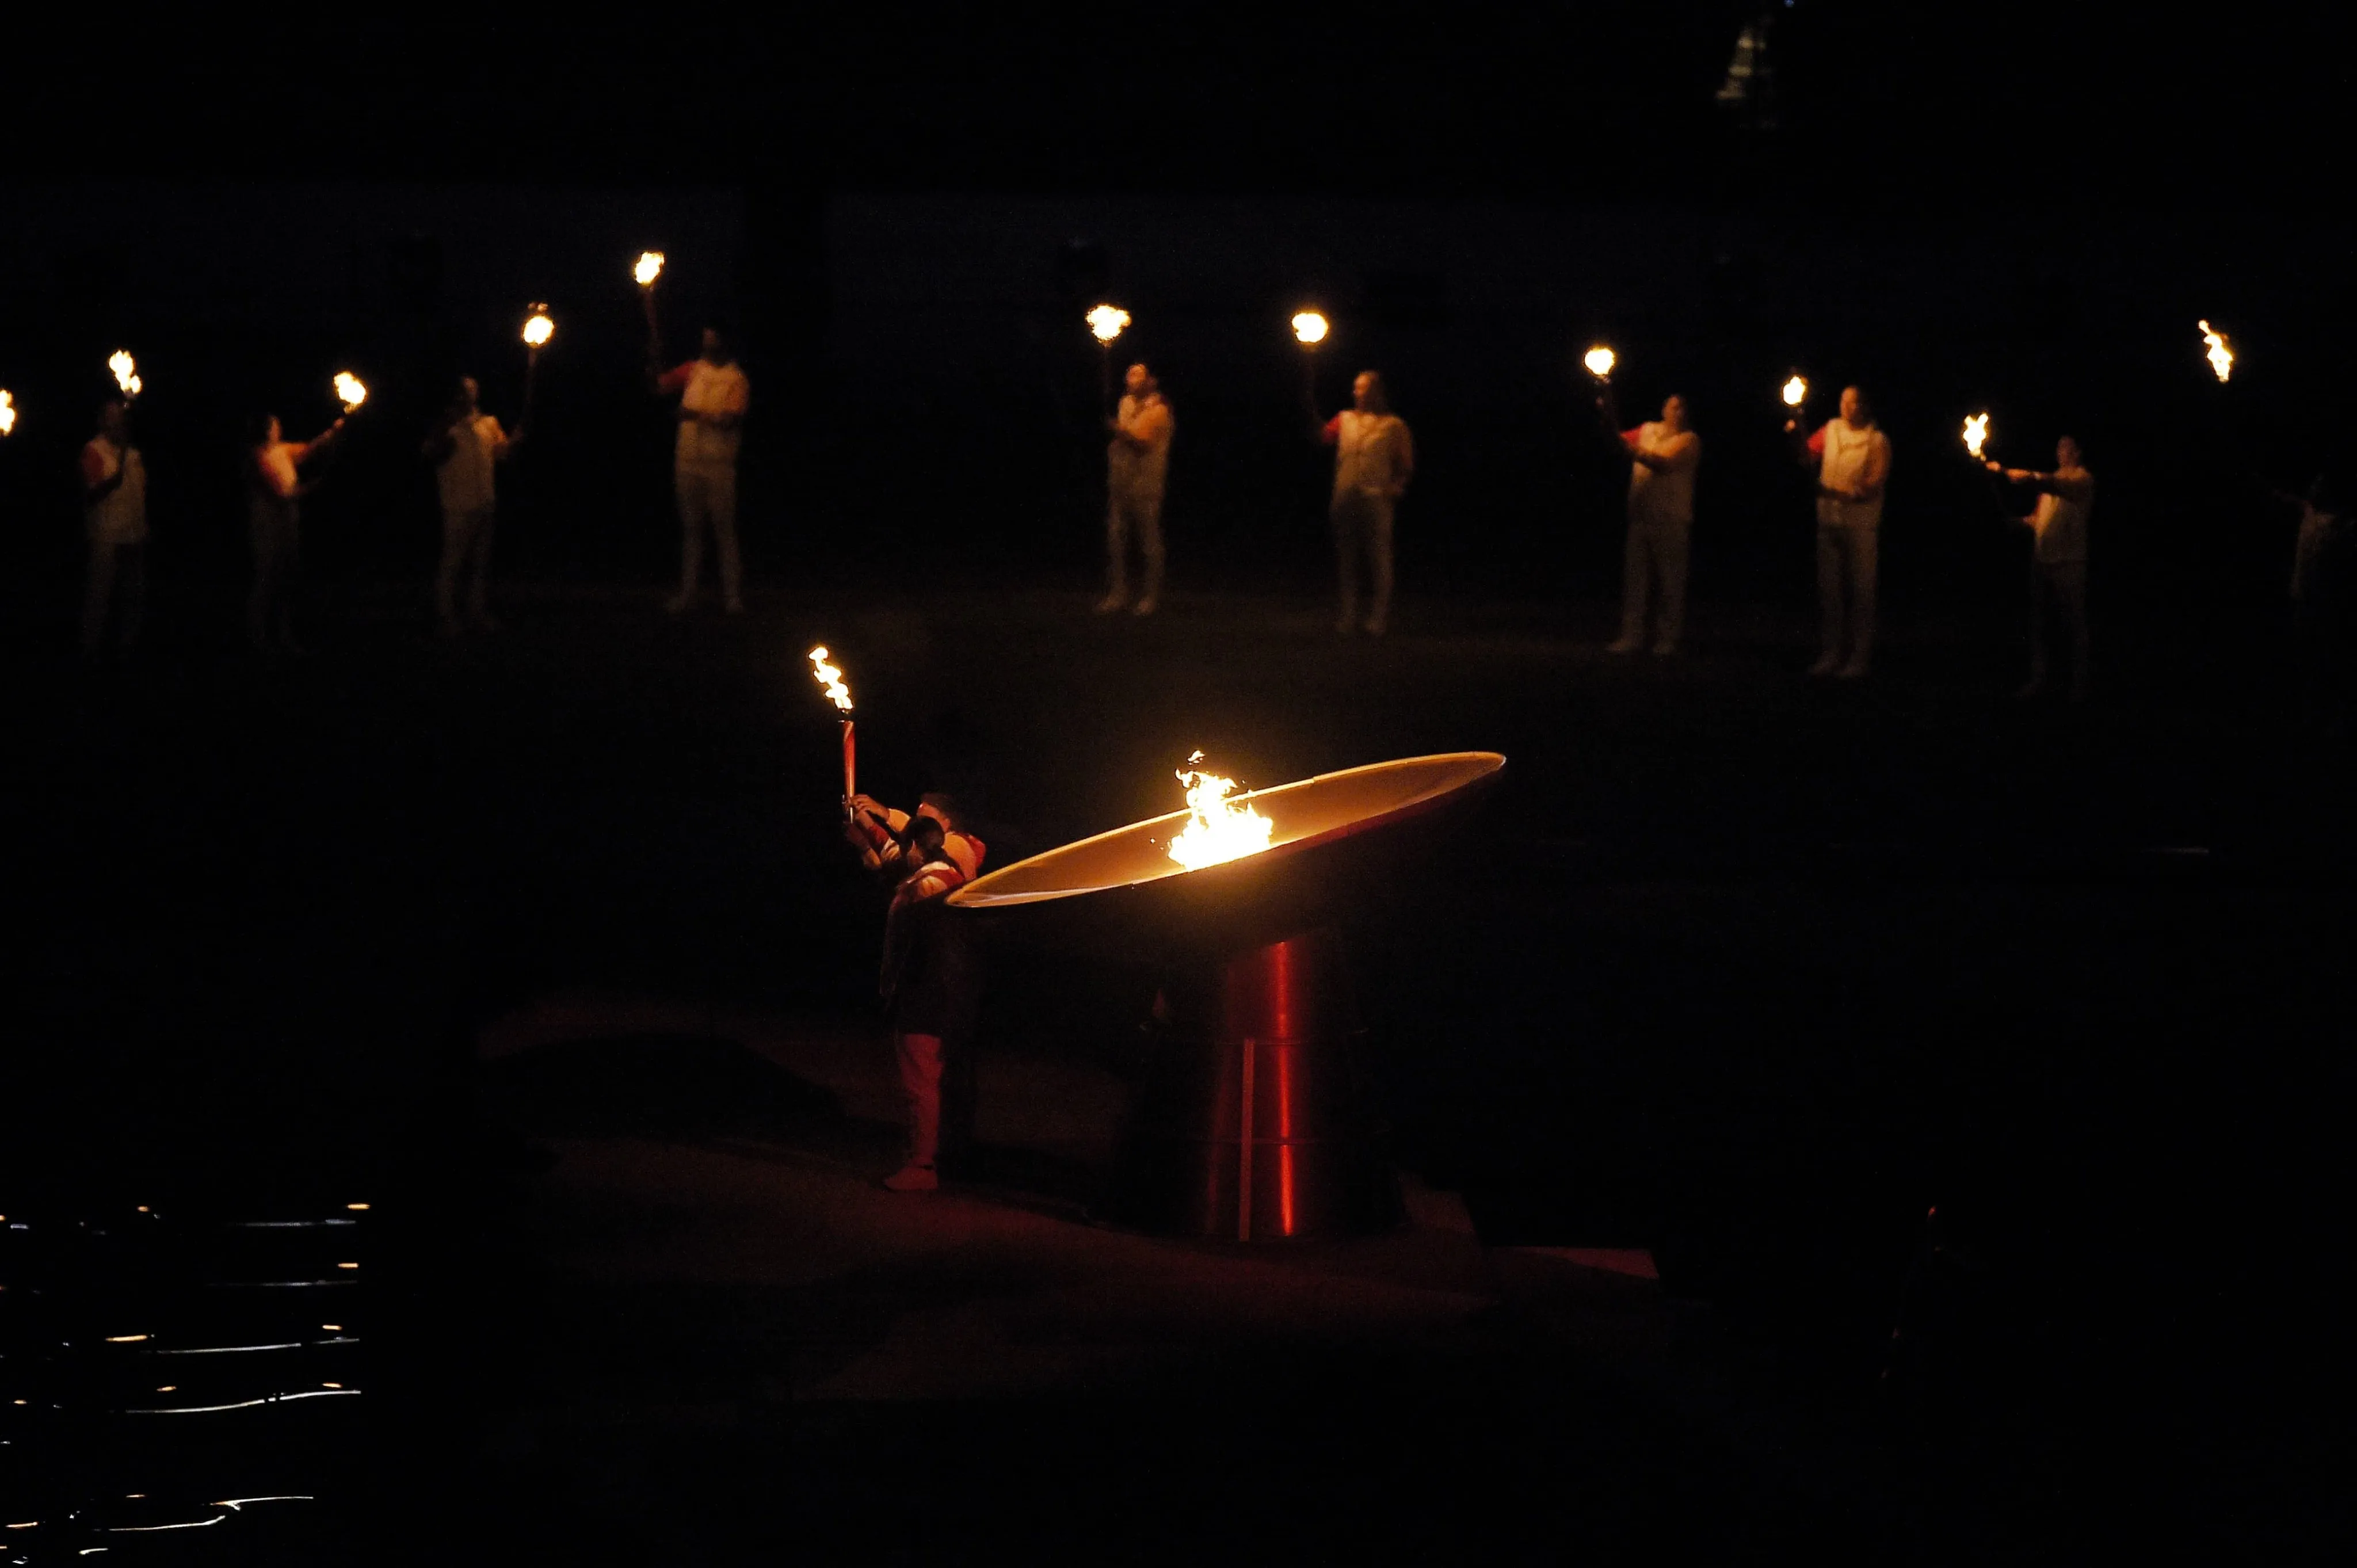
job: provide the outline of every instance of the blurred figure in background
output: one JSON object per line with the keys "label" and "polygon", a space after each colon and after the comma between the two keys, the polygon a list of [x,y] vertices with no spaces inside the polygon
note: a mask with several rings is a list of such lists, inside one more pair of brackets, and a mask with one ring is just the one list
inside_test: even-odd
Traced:
{"label": "blurred figure in background", "polygon": [[[436,582],[436,601],[442,635],[456,638],[468,625],[485,632],[500,629],[487,607],[488,577],[496,524],[496,469],[525,436],[521,426],[512,437],[504,433],[496,418],[479,408],[479,386],[474,378],[462,376],[436,428],[424,443],[424,456],[435,465],[442,515],[442,549]],[[462,624],[457,607],[460,575],[467,577],[467,620]]]}
{"label": "blurred figure in background", "polygon": [[1797,460],[1816,472],[1816,557],[1821,614],[1821,653],[1809,674],[1857,680],[1869,672],[1875,631],[1878,534],[1884,492],[1891,464],[1891,444],[1874,421],[1862,390],[1851,385],[1841,393],[1840,413],[1803,440],[1797,419],[1788,419],[1784,430],[1795,441]]}
{"label": "blurred figure in background", "polygon": [[666,610],[676,615],[692,607],[697,592],[705,532],[714,536],[726,611],[742,613],[742,575],[737,523],[737,470],[743,421],[749,408],[749,382],[722,327],[705,326],[699,358],[664,371],[661,367],[662,350],[651,291],[644,291],[649,330],[648,377],[656,393],[679,395],[674,465],[675,497],[682,530],[682,570],[679,592],[665,603]]}
{"label": "blurred figure in background", "polygon": [[2301,723],[2336,736],[2345,732],[2353,648],[2351,594],[2352,540],[2346,504],[2326,475],[2319,474],[2299,493],[2275,491],[2276,499],[2296,509],[2299,517],[2289,589],[2294,660],[2298,672]]}
{"label": "blurred figure in background", "polygon": [[[1698,435],[1686,426],[1686,403],[1674,393],[1663,403],[1660,419],[1618,434],[1632,460],[1627,499],[1628,528],[1624,551],[1624,595],[1621,635],[1607,650],[1625,654],[1644,647],[1648,604],[1658,584],[1658,612],[1653,618],[1652,652],[1665,656],[1675,652],[1682,636],[1695,475],[1702,453]],[[1598,402],[1609,430],[1618,423],[1608,386]]]}
{"label": "blurred figure in background", "polygon": [[1131,611],[1143,617],[1155,612],[1165,569],[1165,548],[1160,519],[1174,421],[1157,381],[1144,363],[1130,365],[1116,413],[1108,422],[1106,545],[1108,560],[1108,588],[1095,613],[1111,614],[1129,604],[1127,575],[1129,536],[1135,529],[1143,558],[1143,588]]}
{"label": "blurred figure in background", "polygon": [[145,586],[145,477],[142,455],[130,444],[128,407],[121,398],[108,398],[99,408],[96,433],[81,451],[80,465],[89,560],[81,635],[81,653],[87,661],[100,658],[112,622],[119,658],[127,660],[135,650],[143,620]]}
{"label": "blurred figure in background", "polygon": [[[1339,592],[1338,634],[1347,636],[1362,627],[1370,636],[1383,635],[1394,588],[1394,528],[1396,505],[1413,477],[1415,457],[1411,434],[1405,422],[1391,412],[1381,373],[1365,370],[1353,380],[1353,407],[1335,416],[1323,426],[1321,439],[1337,449],[1329,516],[1338,564]],[[1372,583],[1363,623],[1359,618],[1361,568],[1372,568]]]}
{"label": "blurred figure in background", "polygon": [[306,483],[299,476],[302,466],[327,453],[347,422],[340,416],[320,435],[307,443],[285,441],[280,420],[274,414],[261,414],[250,427],[247,467],[248,513],[254,576],[248,607],[247,626],[249,645],[257,652],[303,653],[292,631],[293,607],[300,574],[300,500],[316,488],[317,479]]}
{"label": "blurred figure in background", "polygon": [[2084,466],[2082,449],[2075,438],[2064,435],[2057,444],[2057,469],[2047,473],[2005,467],[1991,460],[1986,467],[2013,482],[2031,486],[2040,493],[2033,512],[2022,520],[2033,532],[2030,674],[2018,696],[2026,700],[2042,693],[2049,681],[2050,647],[2057,642],[2068,642],[2071,675],[2070,698],[2074,703],[2086,701],[2091,690],[2090,656],[2091,642],[2086,601],[2089,517],[2094,494],[2094,478]]}

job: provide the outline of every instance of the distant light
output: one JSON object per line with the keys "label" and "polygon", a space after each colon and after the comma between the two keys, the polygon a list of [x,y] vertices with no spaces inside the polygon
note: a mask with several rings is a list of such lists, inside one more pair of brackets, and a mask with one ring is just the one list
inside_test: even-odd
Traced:
{"label": "distant light", "polygon": [[366,1211],[371,1208],[370,1204],[363,1202],[360,1203],[350,1203],[345,1206],[348,1210],[356,1211]]}
{"label": "distant light", "polygon": [[1808,393],[1808,383],[1804,378],[1795,372],[1784,384],[1781,391],[1782,401],[1789,406],[1797,407],[1803,403]]}
{"label": "distant light", "polygon": [[358,408],[368,397],[368,390],[357,376],[349,371],[339,371],[334,378],[334,389],[346,413],[350,413]]}
{"label": "distant light", "polygon": [[145,1341],[151,1336],[145,1334],[133,1335],[115,1337],[108,1337],[105,1342],[113,1343],[134,1343]]}
{"label": "distant light", "polygon": [[1329,330],[1329,323],[1322,314],[1315,311],[1304,311],[1295,315],[1291,320],[1291,325],[1297,340],[1305,346],[1313,347],[1325,339]]}
{"label": "distant light", "polygon": [[1584,357],[1583,362],[1587,371],[1599,381],[1609,378],[1618,358],[1610,348],[1599,345],[1589,349]]}
{"label": "distant light", "polygon": [[665,260],[663,252],[649,251],[641,253],[635,265],[633,274],[636,282],[642,287],[651,287],[662,269]]}
{"label": "distant light", "polygon": [[522,340],[534,349],[544,346],[554,334],[554,320],[547,315],[545,306],[536,305],[522,328]]}

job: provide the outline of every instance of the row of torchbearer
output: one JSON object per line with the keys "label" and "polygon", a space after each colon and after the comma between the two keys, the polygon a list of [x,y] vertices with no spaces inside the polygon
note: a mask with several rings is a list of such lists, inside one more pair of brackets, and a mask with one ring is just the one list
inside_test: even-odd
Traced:
{"label": "row of torchbearer", "polygon": [[[531,303],[520,334],[526,354],[524,415],[527,420],[533,405],[540,354],[554,336],[555,323],[545,302]],[[126,349],[117,349],[106,362],[124,402],[135,403],[145,386],[133,354]],[[354,372],[344,369],[332,377],[332,390],[346,415],[352,413],[365,403],[369,389]],[[633,277],[651,309],[653,289],[666,262],[662,252],[642,252],[631,268]],[[12,392],[0,388],[0,437],[13,434],[18,412]]]}

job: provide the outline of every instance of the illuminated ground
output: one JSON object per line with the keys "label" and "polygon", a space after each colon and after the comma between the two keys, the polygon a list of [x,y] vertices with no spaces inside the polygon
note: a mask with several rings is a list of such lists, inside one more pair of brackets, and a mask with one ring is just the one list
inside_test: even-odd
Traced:
{"label": "illuminated ground", "polygon": [[[1313,603],[1178,596],[1152,624],[1092,620],[1080,592],[896,602],[762,596],[744,621],[663,619],[646,595],[582,589],[513,595],[505,635],[445,647],[404,602],[361,600],[301,666],[256,670],[167,600],[155,670],[80,683],[17,622],[26,676],[27,1050],[12,1101],[11,1187],[65,1203],[110,1185],[374,1183],[417,1227],[411,1375],[456,1410],[486,1469],[594,1537],[628,1528],[655,1549],[758,1530],[872,1530],[881,1554],[974,1531],[1099,1541],[1121,1496],[1203,1550],[1222,1539],[1221,1497],[1309,1464],[1319,1528],[1437,1538],[1511,1520],[1708,1544],[1797,1520],[1868,1535],[1954,1516],[1902,1478],[1966,1467],[1980,1531],[2018,1540],[2123,1499],[2203,1532],[2255,1512],[2289,1531],[2309,1521],[2293,1454],[2331,1389],[2250,1437],[2231,1423],[2319,1328],[2309,1227],[2343,1178],[2327,1008],[2346,945],[2347,757],[2230,690],[2176,703],[2131,680],[2089,713],[2014,707],[2007,651],[1969,627],[1900,625],[1864,688],[1812,686],[1803,616],[1701,610],[1692,655],[1666,665],[1605,657],[1606,611],[1417,604],[1384,644],[1337,643]],[[984,1069],[994,1162],[977,1190],[915,1207],[869,1188],[893,1155],[868,994],[877,914],[832,837],[834,735],[800,655],[823,638],[846,669],[862,710],[863,784],[890,798],[943,781],[980,802],[996,860],[1174,806],[1172,770],[1197,746],[1250,785],[1413,752],[1488,746],[1513,759],[1475,853],[1355,935],[1379,1020],[1373,1066],[1425,1223],[1408,1237],[1278,1262],[1165,1246],[1087,1227],[1081,1211],[1135,1055],[1135,979],[1024,970],[1001,975]],[[1875,1380],[1925,1208],[1940,1203],[1967,1258],[1917,1293],[1927,1358],[1895,1404]],[[1515,1246],[1651,1248],[1665,1277],[1643,1286]]]}

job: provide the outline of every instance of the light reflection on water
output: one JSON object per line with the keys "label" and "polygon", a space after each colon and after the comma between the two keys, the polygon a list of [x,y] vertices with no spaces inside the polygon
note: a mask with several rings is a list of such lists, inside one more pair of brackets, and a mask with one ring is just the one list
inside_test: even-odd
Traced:
{"label": "light reflection on water", "polygon": [[[273,1515],[332,1500],[322,1482],[357,1451],[362,1430],[350,1413],[365,1396],[363,1263],[369,1257],[366,1204],[337,1205],[334,1212],[204,1219],[184,1208],[48,1213],[10,1203],[0,1237],[0,1442],[11,1454],[0,1475],[0,1520],[11,1564],[107,1552],[97,1538],[142,1536],[159,1544],[179,1531],[200,1530],[234,1556],[264,1542],[240,1517],[262,1504]],[[338,1288],[340,1322],[320,1324],[304,1289]],[[146,1421],[163,1415],[212,1417],[198,1423]],[[186,1357],[167,1369],[146,1357]],[[246,1486],[224,1497],[223,1482]]]}

